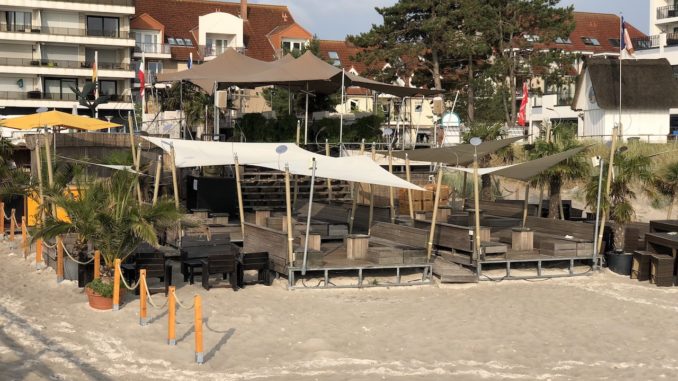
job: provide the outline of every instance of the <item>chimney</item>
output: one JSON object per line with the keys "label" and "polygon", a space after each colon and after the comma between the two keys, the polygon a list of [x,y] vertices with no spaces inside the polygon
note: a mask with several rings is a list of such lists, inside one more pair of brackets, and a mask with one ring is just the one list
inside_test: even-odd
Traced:
{"label": "chimney", "polygon": [[240,14],[243,21],[247,21],[247,12],[248,14],[247,0],[241,0],[241,7]]}

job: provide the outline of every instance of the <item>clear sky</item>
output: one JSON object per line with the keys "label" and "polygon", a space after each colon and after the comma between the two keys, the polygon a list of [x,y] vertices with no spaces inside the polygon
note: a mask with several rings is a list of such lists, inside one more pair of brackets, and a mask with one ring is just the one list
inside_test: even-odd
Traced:
{"label": "clear sky", "polygon": [[[389,6],[397,2],[396,0],[249,0],[250,3],[259,3],[287,5],[295,19],[299,23],[311,32],[317,34],[320,39],[344,39],[347,34],[356,34],[368,31],[373,23],[380,24],[382,20],[374,8],[379,7]],[[627,21],[645,33],[649,31],[649,0],[561,0],[561,5],[575,5],[575,10],[618,14],[622,12]],[[237,0],[228,0],[232,2],[237,2]]]}

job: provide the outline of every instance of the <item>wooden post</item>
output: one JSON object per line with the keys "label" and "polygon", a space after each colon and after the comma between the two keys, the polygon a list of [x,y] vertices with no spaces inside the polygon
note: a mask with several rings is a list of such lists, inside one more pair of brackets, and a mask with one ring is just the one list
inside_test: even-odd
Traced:
{"label": "wooden post", "polygon": [[[393,187],[389,187],[389,193],[390,211],[391,223],[395,223],[396,218],[395,207],[394,195],[394,191]],[[393,174],[392,153],[391,147],[390,149],[389,147],[388,165],[389,169],[389,173]]]}
{"label": "wooden post", "polygon": [[245,216],[243,202],[240,171],[239,163],[237,155],[234,158],[235,173],[236,177],[237,191],[238,205],[242,236],[244,241],[245,235]]}
{"label": "wooden post", "polygon": [[289,166],[287,164],[285,167],[285,186],[286,208],[286,223],[287,227],[288,247],[287,246],[288,254],[288,263],[291,267],[294,261],[294,249],[293,247],[294,239],[292,223],[292,215],[291,194]]}
{"label": "wooden post", "polygon": [[134,126],[131,112],[129,110],[128,113],[128,122],[129,130],[130,144],[133,161],[136,157],[135,147],[134,130]]}
{"label": "wooden post", "polygon": [[5,232],[5,206],[4,202],[0,202],[0,235],[1,233],[4,238]]}
{"label": "wooden post", "polygon": [[176,307],[175,290],[175,286],[169,286],[168,301],[168,345],[176,345],[176,335],[175,331],[176,317]]}
{"label": "wooden post", "polygon": [[[372,185],[370,185],[370,199],[369,203],[368,224],[368,235],[370,234],[373,221],[374,211],[374,189]],[[371,146],[371,157],[373,161],[376,161],[376,144],[373,142]]]}
{"label": "wooden post", "polygon": [[[51,188],[53,185],[53,171],[52,160],[50,144],[49,139],[46,134],[46,142],[45,146],[46,152],[46,159],[48,178],[48,183]],[[53,139],[57,139],[56,138],[53,133]]]}
{"label": "wooden post", "polygon": [[174,195],[175,203],[175,207],[178,209],[180,205],[179,196],[178,181],[177,176],[176,161],[175,163],[176,158],[175,151],[173,145],[172,145],[170,150],[171,158],[171,167],[173,186]]}
{"label": "wooden post", "polygon": [[120,303],[120,279],[121,275],[120,270],[121,259],[117,258],[114,262],[114,279],[113,302],[113,311],[118,311]]}
{"label": "wooden post", "polygon": [[159,192],[160,180],[162,169],[162,155],[158,155],[154,185],[154,188],[152,204],[155,206],[157,202]]}
{"label": "wooden post", "polygon": [[146,269],[140,269],[140,276],[139,285],[140,289],[139,293],[140,299],[140,325],[144,327],[147,323],[147,294],[146,273]]}
{"label": "wooden post", "polygon": [[529,182],[526,182],[525,187],[526,185],[525,192],[525,197],[524,201],[523,210],[522,227],[525,228],[528,214],[529,200],[529,194],[530,186]]}
{"label": "wooden post", "polygon": [[429,238],[427,245],[427,258],[429,262],[432,255],[433,240],[435,236],[436,221],[437,217],[439,202],[440,197],[443,174],[442,167],[439,167],[438,172],[436,187],[436,191],[434,197],[434,205],[430,231]]}
{"label": "wooden post", "polygon": [[40,205],[38,209],[39,211],[39,217],[36,218],[37,224],[41,225],[44,221],[44,195],[43,186],[42,171],[41,154],[40,135],[36,135],[36,145],[35,149],[36,157],[36,167],[38,180],[39,200]]}
{"label": "wooden post", "polygon": [[473,168],[474,192],[475,223],[474,245],[475,251],[474,249],[475,259],[480,260],[481,253],[480,230],[480,221],[479,198],[479,182],[478,167],[477,152],[474,156]]}
{"label": "wooden post", "polygon": [[202,306],[201,299],[200,295],[194,295],[194,313],[195,335],[195,351],[196,361],[199,365],[204,363],[203,335]]}
{"label": "wooden post", "polygon": [[349,234],[353,234],[353,229],[356,212],[357,207],[358,189],[358,188],[355,182],[353,182],[352,185],[352,191],[353,195],[351,211],[349,218]]}
{"label": "wooden post", "polygon": [[[611,139],[612,139],[610,150],[610,158],[608,164],[607,181],[604,195],[605,199],[609,199],[609,195],[610,191],[613,173],[614,157],[616,148],[616,144],[618,129],[617,127],[614,127]],[[602,242],[605,228],[606,216],[609,210],[609,206],[601,209],[600,221],[597,244],[596,253],[600,253],[602,246]]]}
{"label": "wooden post", "polygon": [[[408,188],[407,191],[408,200],[409,206],[409,211],[410,217],[413,221],[414,219],[414,210],[412,190]],[[406,180],[411,183],[411,173],[410,162],[407,152],[406,154]]]}
{"label": "wooden post", "polygon": [[[328,192],[328,199],[331,201],[333,199],[333,195],[331,179],[327,178],[326,180]],[[329,139],[326,139],[325,144],[325,152],[327,157],[331,156],[330,151],[330,146],[328,140]]]}
{"label": "wooden post", "polygon": [[[140,173],[141,155],[141,144],[140,142],[137,150],[136,155],[134,158],[135,170]],[[139,180],[139,176],[137,173],[137,178],[135,186],[139,204],[143,204],[143,197]]]}
{"label": "wooden post", "polygon": [[22,242],[22,246],[24,257],[24,259],[26,259],[28,255],[28,249],[30,245],[29,246],[27,235],[26,220],[27,220],[25,216],[22,216],[21,220],[21,228]]}
{"label": "wooden post", "polygon": [[296,145],[299,146],[300,146],[300,136],[301,130],[300,125],[301,124],[297,123],[296,134]]}
{"label": "wooden post", "polygon": [[95,250],[94,257],[94,278],[96,279],[100,278],[101,274],[100,273],[101,261],[100,263],[101,258],[101,254],[99,250]]}
{"label": "wooden post", "polygon": [[538,205],[537,209],[535,213],[535,217],[541,217],[542,202],[544,194],[545,189],[545,185],[543,184],[541,184],[540,188],[540,192],[538,201]]}
{"label": "wooden post", "polygon": [[[64,253],[63,242],[61,236],[57,236],[56,240],[57,262],[57,270],[56,268],[57,281],[58,283],[64,281]],[[114,298],[115,301],[115,295]]]}
{"label": "wooden post", "polygon": [[16,230],[15,221],[15,208],[11,209],[10,220],[10,236],[9,240],[12,241],[14,241],[15,235],[15,228]]}
{"label": "wooden post", "polygon": [[36,264],[36,269],[38,265],[39,267],[39,263],[43,261],[42,255],[43,249],[43,243],[42,239],[38,239],[37,241],[36,239],[36,260],[35,258]]}

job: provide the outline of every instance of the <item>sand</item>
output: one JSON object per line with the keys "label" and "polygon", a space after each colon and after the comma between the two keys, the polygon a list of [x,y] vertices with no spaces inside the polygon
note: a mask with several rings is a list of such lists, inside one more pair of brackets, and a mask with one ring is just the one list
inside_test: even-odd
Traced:
{"label": "sand", "polygon": [[[206,322],[204,329],[206,364],[194,364],[192,311],[178,310],[177,347],[166,346],[167,312],[150,308],[151,324],[142,328],[138,323],[138,300],[132,296],[119,312],[97,312],[88,307],[84,293],[72,282],[57,284],[52,269],[38,271],[6,242],[0,245],[0,380],[115,380],[119,379],[226,380],[426,380],[439,379],[469,380],[498,379],[521,380],[647,380],[674,379],[678,366],[678,288],[661,289],[604,271],[589,276],[535,282],[517,281],[485,282],[475,285],[445,285],[355,290],[286,290],[282,281],[270,287],[252,286],[236,292],[226,288],[207,291],[184,283],[176,276],[179,298],[188,304],[195,293],[202,295]],[[162,304],[165,295],[156,293],[153,299]]]}

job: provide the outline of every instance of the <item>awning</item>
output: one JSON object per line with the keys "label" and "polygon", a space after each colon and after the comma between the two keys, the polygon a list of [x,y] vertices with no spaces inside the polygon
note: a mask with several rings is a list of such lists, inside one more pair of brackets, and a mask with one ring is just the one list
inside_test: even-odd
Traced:
{"label": "awning", "polygon": [[141,137],[162,148],[166,152],[170,152],[173,145],[175,154],[175,163],[178,168],[226,165],[234,165],[236,155],[240,165],[250,165],[284,171],[287,164],[291,173],[297,175],[310,176],[312,159],[316,160],[316,177],[418,190],[423,189],[390,173],[366,157],[347,157],[337,158],[316,154],[305,150],[291,143],[243,143],[195,141],[149,137]]}
{"label": "awning", "polygon": [[[473,162],[474,146],[467,144],[461,144],[455,146],[447,147],[424,149],[397,151],[392,152],[393,156],[401,159],[405,159],[406,155],[410,160],[437,163],[442,163],[450,165],[467,165]],[[525,137],[515,137],[506,139],[482,142],[477,148],[477,152],[480,157],[489,154],[523,139]]]}
{"label": "awning", "polygon": [[50,126],[89,131],[95,131],[104,129],[120,127],[120,124],[110,123],[102,120],[81,116],[71,114],[58,111],[48,111],[14,118],[5,119],[0,122],[0,127],[3,127],[22,130],[28,130],[37,128],[52,127]]}

